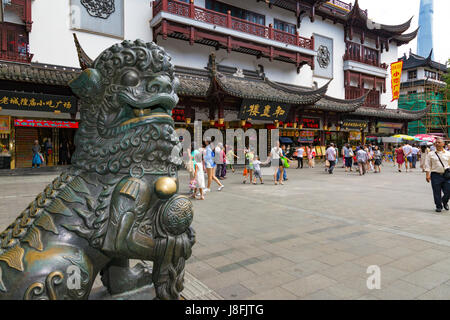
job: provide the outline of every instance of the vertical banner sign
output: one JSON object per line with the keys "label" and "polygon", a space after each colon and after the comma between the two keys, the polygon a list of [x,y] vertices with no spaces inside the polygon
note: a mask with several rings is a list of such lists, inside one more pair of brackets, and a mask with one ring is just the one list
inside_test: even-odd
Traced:
{"label": "vertical banner sign", "polygon": [[399,62],[392,63],[391,66],[391,85],[393,98],[392,101],[397,100],[399,99],[400,93],[400,86],[402,70],[403,65],[403,61],[397,61]]}
{"label": "vertical banner sign", "polygon": [[0,116],[0,134],[10,134],[10,117],[8,116]]}

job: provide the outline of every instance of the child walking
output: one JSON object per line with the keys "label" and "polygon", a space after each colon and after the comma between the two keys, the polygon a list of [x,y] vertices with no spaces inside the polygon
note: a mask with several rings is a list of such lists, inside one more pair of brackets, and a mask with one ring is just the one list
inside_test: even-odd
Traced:
{"label": "child walking", "polygon": [[[194,161],[195,169],[194,174],[196,183],[195,187],[196,187],[194,192],[192,197],[201,200],[205,200],[204,195],[203,189],[205,188],[205,180],[203,167],[202,154],[198,150],[194,150],[194,157],[195,163]],[[196,196],[199,191],[200,198],[196,198]]]}
{"label": "child walking", "polygon": [[256,179],[259,178],[261,184],[265,184],[263,182],[260,165],[263,164],[267,164],[269,160],[269,159],[265,162],[264,163],[260,161],[259,160],[259,156],[257,155],[256,154],[255,159],[253,162],[254,172],[254,179],[253,184],[257,185],[256,184]]}

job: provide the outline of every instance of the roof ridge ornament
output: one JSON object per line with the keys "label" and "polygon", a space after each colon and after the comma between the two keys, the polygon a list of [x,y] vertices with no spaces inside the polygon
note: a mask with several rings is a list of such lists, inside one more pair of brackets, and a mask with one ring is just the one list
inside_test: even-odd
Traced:
{"label": "roof ridge ornament", "polygon": [[82,70],[85,70],[91,67],[93,63],[93,61],[86,53],[81,46],[78,40],[76,33],[73,33],[74,40],[77,51],[79,62],[80,66]]}
{"label": "roof ridge ornament", "polygon": [[216,56],[214,52],[211,52],[209,56],[209,58],[207,68],[212,74],[212,75],[216,75],[217,71],[217,67]]}

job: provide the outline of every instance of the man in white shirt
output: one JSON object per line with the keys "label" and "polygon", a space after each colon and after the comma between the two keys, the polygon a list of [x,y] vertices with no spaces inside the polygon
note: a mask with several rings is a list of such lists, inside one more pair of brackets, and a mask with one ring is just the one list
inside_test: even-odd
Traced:
{"label": "man in white shirt", "polygon": [[420,151],[420,150],[415,144],[412,148],[412,168],[416,168],[417,158],[418,160],[418,154]]}
{"label": "man in white shirt", "polygon": [[408,144],[410,143],[406,143],[402,148],[404,153],[404,155],[407,161],[405,167],[406,165],[406,172],[408,172],[408,166],[411,171],[412,165],[412,149],[411,145]]}
{"label": "man in white shirt", "polygon": [[450,152],[444,149],[444,142],[442,138],[437,138],[435,143],[436,151],[430,151],[427,155],[425,162],[426,182],[431,182],[434,200],[436,207],[436,212],[441,212],[443,207],[447,210],[449,210],[448,202],[450,198],[450,180],[447,180],[444,176],[445,170],[450,167]]}
{"label": "man in white shirt", "polygon": [[283,155],[282,150],[280,147],[280,143],[281,142],[277,141],[276,146],[272,148],[269,157],[271,157],[271,166],[274,167],[274,182],[276,186],[278,183],[283,184],[282,180],[281,178],[277,179],[277,175],[278,171],[283,172],[284,168],[284,165],[281,159],[280,159]]}
{"label": "man in white shirt", "polygon": [[329,174],[333,174],[333,171],[336,163],[336,159],[337,153],[336,155],[336,150],[333,143],[331,143],[329,147],[326,151],[326,160],[328,160],[330,164],[329,171],[328,169]]}
{"label": "man in white shirt", "polygon": [[298,165],[297,169],[299,168],[303,168],[303,158],[304,152],[305,152],[303,147],[301,145],[297,148],[296,152],[297,150],[297,155]]}

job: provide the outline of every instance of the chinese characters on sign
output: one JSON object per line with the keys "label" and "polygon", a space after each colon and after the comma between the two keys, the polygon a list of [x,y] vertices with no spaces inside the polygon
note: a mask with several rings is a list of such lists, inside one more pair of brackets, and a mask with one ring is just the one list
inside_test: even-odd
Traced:
{"label": "chinese characters on sign", "polygon": [[77,112],[76,101],[75,97],[67,96],[61,96],[42,94],[33,94],[18,92],[0,90],[0,107],[4,109],[20,110],[53,112],[58,111],[62,113],[70,113],[72,114]]}
{"label": "chinese characters on sign", "polygon": [[380,128],[400,129],[404,128],[402,123],[398,123],[382,122],[378,122],[377,127]]}
{"label": "chinese characters on sign", "polygon": [[318,118],[303,118],[302,120],[303,128],[306,129],[320,129],[320,119]]}
{"label": "chinese characters on sign", "polygon": [[401,77],[403,65],[403,61],[399,61],[391,64],[391,80],[392,94],[393,96],[392,101],[397,100],[399,99],[400,93],[400,87]]}
{"label": "chinese characters on sign", "polygon": [[298,142],[305,143],[313,143],[314,141],[314,131],[300,131],[300,136],[298,140]]}
{"label": "chinese characters on sign", "polygon": [[185,113],[185,109],[176,108],[172,110],[172,117],[175,122],[185,122],[186,120]]}
{"label": "chinese characters on sign", "polygon": [[239,116],[241,120],[249,120],[247,119],[256,120],[267,120],[272,121],[276,120],[284,122],[286,119],[290,110],[290,106],[286,104],[282,104],[270,102],[253,100],[244,100],[242,104]]}
{"label": "chinese characters on sign", "polygon": [[23,127],[34,127],[55,128],[65,128],[76,129],[79,127],[78,122],[64,121],[55,121],[37,120],[33,120],[15,119],[14,122],[14,126]]}
{"label": "chinese characters on sign", "polygon": [[342,126],[343,130],[344,129],[363,130],[367,128],[368,124],[368,121],[358,120],[344,120]]}

